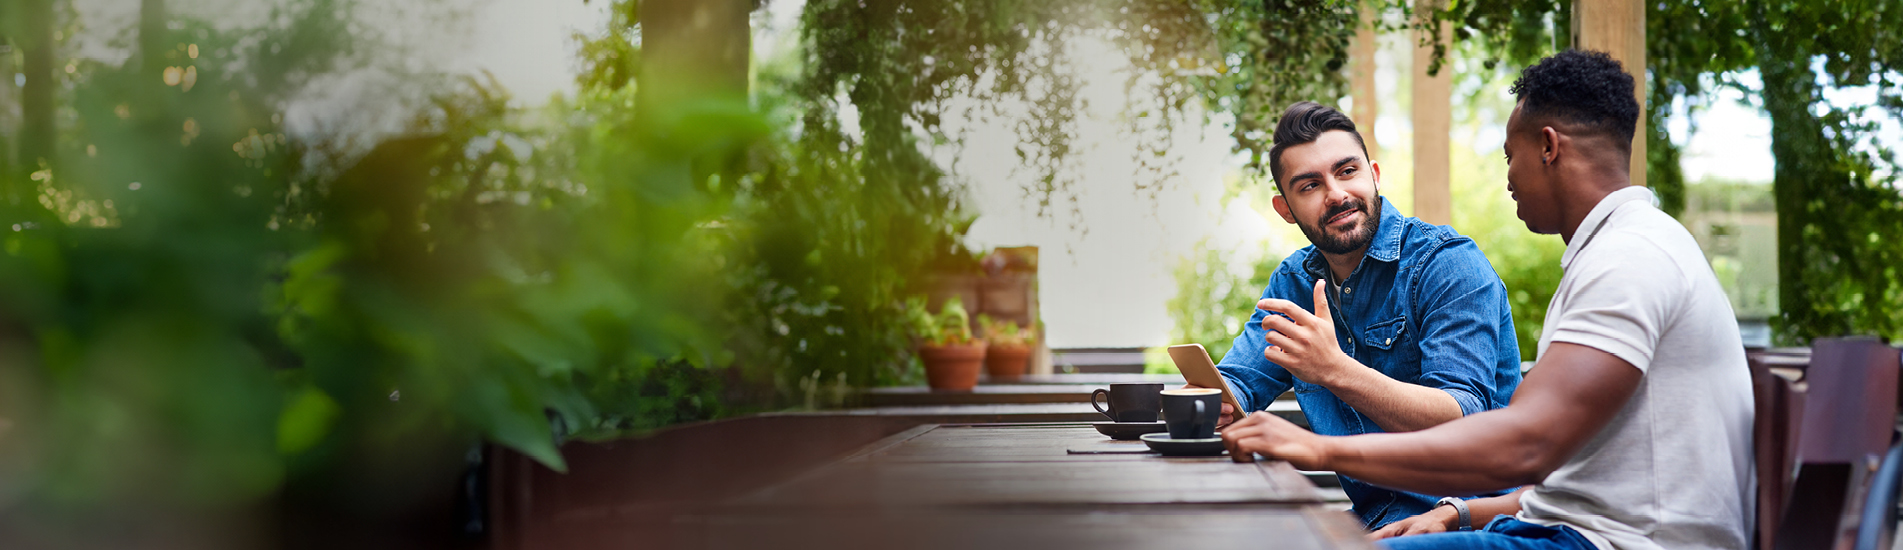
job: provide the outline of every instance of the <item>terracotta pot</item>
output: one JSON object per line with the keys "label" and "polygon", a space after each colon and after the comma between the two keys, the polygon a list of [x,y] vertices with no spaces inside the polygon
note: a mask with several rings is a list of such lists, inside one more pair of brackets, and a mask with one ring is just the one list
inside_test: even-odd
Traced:
{"label": "terracotta pot", "polygon": [[970,391],[976,385],[981,366],[986,354],[986,346],[982,341],[970,344],[939,346],[921,346],[918,351],[921,361],[924,365],[929,386],[936,391]]}
{"label": "terracotta pot", "polygon": [[1015,379],[1023,375],[1026,371],[1032,347],[1026,344],[991,346],[986,353],[984,361],[986,371],[991,377],[1008,380]]}

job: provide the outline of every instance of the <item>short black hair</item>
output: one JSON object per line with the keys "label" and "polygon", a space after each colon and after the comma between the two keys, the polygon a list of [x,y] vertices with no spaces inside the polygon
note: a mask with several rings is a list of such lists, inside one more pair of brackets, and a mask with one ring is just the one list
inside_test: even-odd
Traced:
{"label": "short black hair", "polygon": [[1281,155],[1287,148],[1316,141],[1323,132],[1340,130],[1350,133],[1362,149],[1365,158],[1369,155],[1366,146],[1354,123],[1348,116],[1333,108],[1310,101],[1300,101],[1289,106],[1279,121],[1272,138],[1273,144],[1269,152],[1269,166],[1272,178],[1280,192],[1283,178],[1283,169],[1280,163]]}
{"label": "short black hair", "polygon": [[1624,70],[1620,63],[1603,51],[1565,50],[1526,68],[1509,89],[1521,103],[1521,123],[1554,120],[1565,122],[1575,133],[1604,135],[1611,138],[1629,154],[1640,109],[1636,99],[1634,78]]}

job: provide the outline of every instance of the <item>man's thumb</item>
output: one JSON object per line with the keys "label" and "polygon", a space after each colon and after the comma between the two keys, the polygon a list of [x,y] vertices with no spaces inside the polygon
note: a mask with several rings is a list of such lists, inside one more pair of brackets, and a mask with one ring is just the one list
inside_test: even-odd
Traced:
{"label": "man's thumb", "polygon": [[1331,319],[1330,314],[1329,306],[1326,293],[1326,280],[1318,278],[1314,291],[1314,314],[1324,319]]}

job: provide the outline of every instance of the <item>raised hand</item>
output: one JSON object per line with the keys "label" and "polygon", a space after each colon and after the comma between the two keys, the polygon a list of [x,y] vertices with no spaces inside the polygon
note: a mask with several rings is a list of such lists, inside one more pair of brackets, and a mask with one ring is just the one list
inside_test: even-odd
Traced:
{"label": "raised hand", "polygon": [[1282,366],[1298,378],[1311,383],[1330,386],[1335,375],[1356,365],[1339,347],[1325,290],[1326,281],[1318,278],[1314,290],[1315,312],[1311,314],[1292,302],[1280,299],[1264,299],[1258,302],[1258,308],[1271,313],[1265,317],[1261,324],[1266,331],[1267,346],[1264,351],[1264,358]]}

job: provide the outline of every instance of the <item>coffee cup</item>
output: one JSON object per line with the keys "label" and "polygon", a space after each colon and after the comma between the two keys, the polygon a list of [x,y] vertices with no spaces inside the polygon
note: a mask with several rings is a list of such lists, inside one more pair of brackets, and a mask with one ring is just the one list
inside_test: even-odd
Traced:
{"label": "coffee cup", "polygon": [[[1154,422],[1158,420],[1158,413],[1161,407],[1160,394],[1164,384],[1156,383],[1118,383],[1109,385],[1109,389],[1097,389],[1092,394],[1091,403],[1096,410],[1115,422]],[[1099,397],[1104,397],[1108,406],[1099,403]]]}
{"label": "coffee cup", "polygon": [[1213,438],[1215,427],[1221,413],[1221,390],[1206,388],[1186,388],[1162,391],[1159,396],[1162,402],[1164,421],[1168,429],[1171,439],[1204,439]]}

